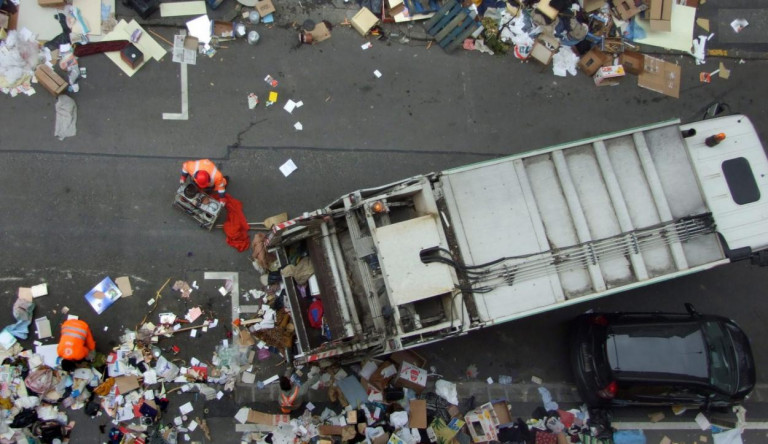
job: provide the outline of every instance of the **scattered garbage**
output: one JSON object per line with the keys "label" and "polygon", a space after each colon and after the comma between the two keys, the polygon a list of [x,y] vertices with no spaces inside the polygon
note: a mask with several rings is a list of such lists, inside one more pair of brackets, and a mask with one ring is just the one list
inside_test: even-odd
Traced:
{"label": "scattered garbage", "polygon": [[739,33],[750,24],[748,22],[746,19],[740,18],[742,19],[737,19],[733,20],[730,24],[735,33]]}

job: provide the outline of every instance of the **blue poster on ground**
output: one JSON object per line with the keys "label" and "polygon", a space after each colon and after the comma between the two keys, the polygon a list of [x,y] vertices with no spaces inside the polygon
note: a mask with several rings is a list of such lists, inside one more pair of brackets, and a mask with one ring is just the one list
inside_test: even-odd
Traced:
{"label": "blue poster on ground", "polygon": [[85,295],[85,298],[89,304],[93,307],[97,314],[100,314],[113,304],[118,299],[122,296],[122,293],[114,282],[107,276]]}

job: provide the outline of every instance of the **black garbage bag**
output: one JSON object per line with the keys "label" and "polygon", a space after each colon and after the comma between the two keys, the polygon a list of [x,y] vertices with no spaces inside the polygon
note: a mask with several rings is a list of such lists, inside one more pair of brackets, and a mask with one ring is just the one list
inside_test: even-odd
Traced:
{"label": "black garbage bag", "polygon": [[38,420],[38,416],[35,408],[31,408],[27,409],[24,409],[15,416],[9,428],[24,428],[28,427],[33,424]]}
{"label": "black garbage bag", "polygon": [[92,397],[85,406],[84,410],[86,414],[92,417],[97,415],[99,413],[100,409],[100,402],[98,399],[94,399],[94,397]]}
{"label": "black garbage bag", "polygon": [[46,444],[51,444],[56,439],[63,440],[67,435],[67,431],[64,425],[56,421],[40,421],[34,424],[32,431],[34,435]]}

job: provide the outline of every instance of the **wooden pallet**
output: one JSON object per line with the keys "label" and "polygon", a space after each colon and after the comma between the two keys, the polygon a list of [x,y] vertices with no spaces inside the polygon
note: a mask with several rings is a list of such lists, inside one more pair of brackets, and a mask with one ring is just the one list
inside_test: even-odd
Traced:
{"label": "wooden pallet", "polygon": [[473,16],[468,8],[464,8],[455,0],[447,0],[437,13],[424,24],[425,28],[428,35],[432,36],[439,45],[444,49],[449,52],[453,51],[462,44],[464,40],[474,33],[480,26]]}

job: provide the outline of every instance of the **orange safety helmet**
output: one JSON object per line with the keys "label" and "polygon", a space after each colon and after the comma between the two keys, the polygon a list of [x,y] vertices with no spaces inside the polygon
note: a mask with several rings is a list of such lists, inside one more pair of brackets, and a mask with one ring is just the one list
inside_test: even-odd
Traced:
{"label": "orange safety helmet", "polygon": [[208,172],[202,170],[195,173],[194,179],[197,185],[203,188],[207,188],[210,184],[210,176]]}

